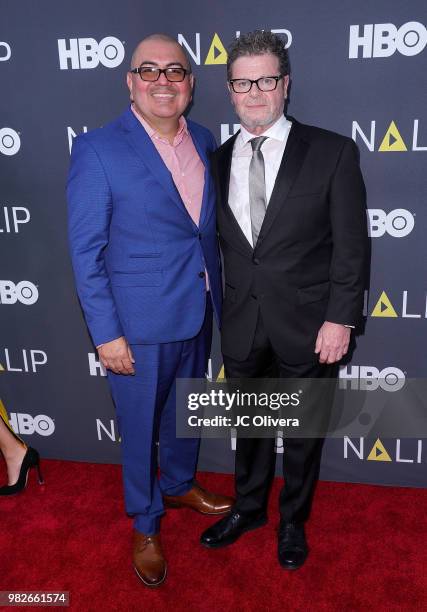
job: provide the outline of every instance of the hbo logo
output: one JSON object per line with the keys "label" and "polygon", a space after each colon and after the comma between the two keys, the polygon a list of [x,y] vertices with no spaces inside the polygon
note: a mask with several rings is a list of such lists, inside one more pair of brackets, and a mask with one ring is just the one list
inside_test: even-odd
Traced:
{"label": "hbo logo", "polygon": [[109,36],[103,39],[98,43],[94,38],[88,38],[70,39],[68,48],[65,39],[58,39],[58,45],[60,69],[64,70],[68,69],[70,61],[72,69],[92,69],[97,67],[100,63],[108,68],[114,68],[121,64],[125,55],[125,51],[122,42],[114,37]]}
{"label": "hbo logo", "polygon": [[350,25],[349,50],[349,58],[358,58],[359,54],[359,48],[363,49],[363,58],[380,57],[388,57],[394,54],[396,50],[405,56],[413,56],[418,54],[423,51],[427,43],[427,30],[425,26],[418,22],[407,22],[399,28],[390,23],[380,24],[368,24],[363,27],[363,32],[360,32],[359,25]]}
{"label": "hbo logo", "polygon": [[386,391],[394,392],[402,389],[405,384],[405,374],[399,368],[393,367],[386,367],[381,371],[377,368],[373,366],[341,366],[339,372],[339,389],[347,389],[349,384],[351,390],[359,390],[368,391],[380,388]]}
{"label": "hbo logo", "polygon": [[9,44],[5,42],[0,42],[0,53],[2,53],[0,56],[0,61],[8,61],[11,57],[11,48]]}
{"label": "hbo logo", "polygon": [[4,280],[0,282],[0,303],[5,304],[14,304],[18,301],[25,305],[31,305],[37,302],[39,295],[37,287],[31,282],[24,280],[15,285],[12,281]]}
{"label": "hbo logo", "polygon": [[383,209],[367,209],[368,223],[368,232],[371,237],[380,237],[387,233],[391,236],[397,238],[401,238],[410,234],[414,227],[415,221],[414,216],[408,211],[404,209],[396,209],[391,211],[387,214]]}
{"label": "hbo logo", "polygon": [[4,127],[0,129],[0,153],[9,156],[15,155],[19,151],[21,144],[20,138],[18,133],[12,129]]}
{"label": "hbo logo", "polygon": [[47,415],[38,415],[34,417],[28,414],[20,413],[10,413],[10,422],[15,433],[29,435],[36,433],[42,436],[49,436],[53,434],[55,430],[55,425],[53,420]]}

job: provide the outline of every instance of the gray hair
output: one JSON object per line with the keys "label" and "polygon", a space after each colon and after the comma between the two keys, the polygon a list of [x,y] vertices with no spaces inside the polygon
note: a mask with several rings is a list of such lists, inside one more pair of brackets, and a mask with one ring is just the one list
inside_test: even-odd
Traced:
{"label": "gray hair", "polygon": [[290,68],[288,52],[282,39],[277,35],[269,31],[256,30],[246,34],[242,34],[232,42],[228,49],[227,70],[227,78],[231,80],[231,71],[232,65],[239,57],[255,55],[271,54],[277,57],[279,64],[280,74],[283,76],[290,74]]}

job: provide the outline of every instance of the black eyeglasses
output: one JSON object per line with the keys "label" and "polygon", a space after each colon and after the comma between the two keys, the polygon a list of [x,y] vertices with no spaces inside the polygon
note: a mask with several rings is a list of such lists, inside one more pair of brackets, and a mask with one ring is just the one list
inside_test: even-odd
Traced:
{"label": "black eyeglasses", "polygon": [[157,67],[140,66],[139,68],[135,68],[129,71],[134,74],[139,74],[140,78],[144,81],[154,82],[158,80],[161,74],[163,73],[169,82],[182,82],[186,76],[192,72],[181,67],[169,67],[164,69],[156,68]]}
{"label": "black eyeglasses", "polygon": [[283,78],[283,74],[278,76],[273,76],[261,77],[255,80],[247,79],[233,79],[229,80],[230,85],[235,93],[248,93],[251,89],[254,83],[255,83],[260,91],[267,92],[275,90],[277,87],[278,81]]}

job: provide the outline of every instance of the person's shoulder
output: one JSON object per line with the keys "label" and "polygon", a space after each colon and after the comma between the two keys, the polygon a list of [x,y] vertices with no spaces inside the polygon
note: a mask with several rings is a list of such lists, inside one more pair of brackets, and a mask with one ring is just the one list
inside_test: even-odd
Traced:
{"label": "person's shoulder", "polygon": [[337,145],[335,146],[341,147],[350,142],[353,142],[351,138],[334,131],[320,127],[301,123],[289,117],[290,121],[294,121],[301,137],[312,142],[316,142],[320,144]]}
{"label": "person's shoulder", "polygon": [[104,145],[112,141],[117,136],[117,131],[121,128],[123,116],[121,116],[101,126],[77,135],[74,140],[74,143],[80,144],[89,144],[96,148]]}
{"label": "person's shoulder", "polygon": [[236,139],[240,131],[235,134],[231,136],[226,140],[218,147],[214,153],[213,160],[222,158],[224,156],[231,155]]}

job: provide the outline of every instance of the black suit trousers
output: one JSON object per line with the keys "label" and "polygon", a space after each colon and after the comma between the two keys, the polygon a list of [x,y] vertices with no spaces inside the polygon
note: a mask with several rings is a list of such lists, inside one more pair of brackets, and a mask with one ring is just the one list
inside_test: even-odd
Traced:
{"label": "black suit trousers", "polygon": [[[324,438],[285,438],[284,442],[283,465],[284,486],[281,491],[279,504],[281,519],[287,522],[305,522],[309,517],[314,493],[319,474],[322,449]],[[236,445],[235,470],[236,501],[234,510],[246,515],[253,515],[267,512],[268,497],[275,470],[276,455],[274,451],[275,438],[248,438],[238,437]],[[249,356],[243,361],[238,361],[224,354],[224,365],[226,378],[337,378],[338,364],[327,365],[314,361],[307,364],[289,365],[275,352],[265,330],[261,315],[259,314],[254,338]],[[322,411],[329,408],[322,405]]]}

